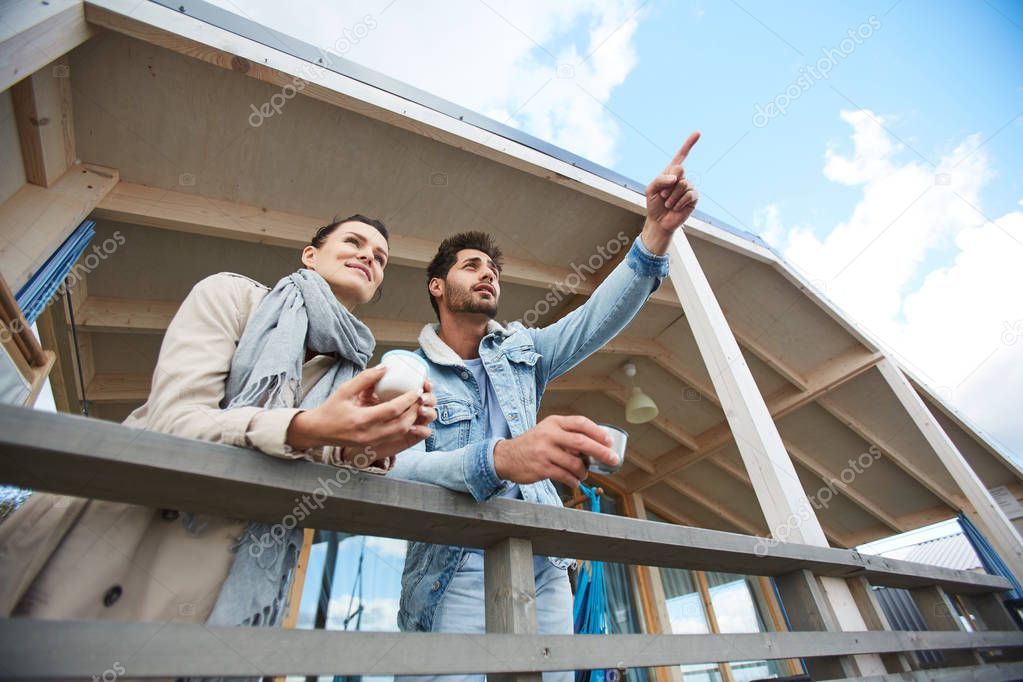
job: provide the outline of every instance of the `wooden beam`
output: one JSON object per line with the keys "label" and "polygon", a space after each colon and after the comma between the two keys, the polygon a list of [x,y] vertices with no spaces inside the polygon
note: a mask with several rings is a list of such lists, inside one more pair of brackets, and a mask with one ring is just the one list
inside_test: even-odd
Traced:
{"label": "wooden beam", "polygon": [[1023,581],[1023,539],[993,498],[987,488],[934,418],[919,395],[899,368],[888,358],[878,364],[879,371],[951,477],[958,485],[974,508],[983,525],[983,532],[1017,579]]}
{"label": "wooden beam", "polygon": [[761,341],[759,336],[755,336],[743,327],[737,317],[733,317],[727,321],[737,342],[791,384],[802,391],[806,391],[808,387],[807,380],[790,367],[773,352],[767,349]]}
{"label": "wooden beam", "polygon": [[[102,219],[202,235],[299,249],[305,246],[318,227],[325,223],[326,219],[277,211],[260,206],[252,206],[130,183],[122,182],[96,207],[95,216]],[[582,278],[571,269],[546,265],[523,259],[505,258],[501,277],[502,282],[589,296],[600,281],[593,277]],[[437,245],[434,241],[394,234],[389,238],[389,263],[403,266],[425,268],[435,254]],[[661,347],[650,341],[642,341],[636,350],[621,342],[612,346],[614,352],[648,355],[661,351]]]}
{"label": "wooden beam", "polygon": [[[726,660],[739,655],[745,660],[841,656],[872,652],[1010,647],[1020,647],[1019,632],[861,632],[801,632],[683,635],[610,635],[604,636],[373,632],[350,632],[207,626],[201,624],[76,621],[11,618],[0,620],[0,650],[8,677],[21,680],[88,679],[116,661],[138,678],[217,677],[249,677],[317,673],[345,676],[394,675],[497,674],[585,669],[642,668]],[[1005,664],[930,672],[915,679],[978,680],[985,682],[1020,678],[1023,664]]]}
{"label": "wooden beam", "polygon": [[732,526],[750,535],[761,536],[767,535],[767,529],[755,523],[728,509],[727,505],[722,505],[720,501],[712,499],[694,487],[673,478],[668,478],[661,482],[677,492],[698,503],[714,515],[719,517]]}
{"label": "wooden beam", "polygon": [[839,406],[829,397],[821,397],[817,403],[838,420],[869,444],[873,445],[885,453],[892,463],[900,468],[952,509],[961,509],[963,500],[959,496],[940,485],[930,476],[924,472],[908,458],[897,448],[866,425],[860,420]]}
{"label": "wooden beam", "polygon": [[0,271],[15,291],[19,290],[90,213],[118,181],[118,171],[97,166],[83,164],[74,166],[47,189],[28,183],[0,206]]}
{"label": "wooden beam", "polygon": [[[676,232],[672,239],[670,253],[674,265],[670,275],[719,398],[770,532],[775,539],[785,538],[809,545],[827,546],[828,540],[808,500],[763,398],[742,355],[732,331],[689,242],[683,232]],[[863,620],[851,605],[852,601],[847,584],[826,585],[827,600],[834,611],[841,630],[864,630]],[[869,656],[857,660],[861,673],[885,672],[879,657]]]}
{"label": "wooden beam", "polygon": [[[914,588],[909,592],[923,619],[929,631],[944,631],[965,632],[966,628],[961,621],[949,596],[941,587],[935,586]],[[942,651],[945,658],[945,663],[951,666],[965,666],[976,665],[985,663],[977,651],[969,650],[961,650],[949,651]]]}
{"label": "wooden beam", "polygon": [[50,187],[73,165],[76,157],[70,76],[70,68],[66,57],[61,57],[50,65],[15,84],[10,90],[26,179],[30,183],[44,187]]}
{"label": "wooden beam", "polygon": [[661,351],[650,356],[651,360],[670,374],[683,382],[696,391],[700,397],[719,407],[720,403],[712,386],[697,378],[692,370],[684,365],[678,357],[672,354],[670,350],[660,343]]}
{"label": "wooden beam", "polygon": [[[855,348],[838,356],[814,372],[809,379],[806,392],[786,386],[767,401],[768,411],[772,419],[776,420],[815,400],[874,366],[881,360],[883,355]],[[657,460],[658,472],[646,478],[637,476],[628,482],[632,490],[640,491],[654,484],[662,478],[686,468],[706,459],[734,440],[730,425],[725,421],[707,429],[695,436],[698,447],[687,453],[673,452]]]}
{"label": "wooden beam", "polygon": [[[748,487],[752,488],[748,474],[739,466],[735,466],[730,462],[717,458],[710,458],[705,461],[727,474],[737,481]],[[821,520],[821,524],[825,534],[830,544],[837,547],[848,548],[855,547],[857,543],[851,541],[848,536],[844,536],[836,531]]]}
{"label": "wooden beam", "polygon": [[794,445],[789,440],[784,440],[785,446],[790,455],[803,466],[808,469],[830,487],[837,489],[841,494],[896,533],[905,531],[910,529],[899,525],[898,519],[884,512],[880,507],[850,485],[842,481],[840,475],[830,470],[810,455]]}
{"label": "wooden beam", "polygon": [[5,2],[3,21],[0,25],[0,91],[6,90],[19,81],[33,74],[85,41],[93,34],[93,29],[85,21],[83,3],[79,0],[49,0],[45,2]]}
{"label": "wooden beam", "polygon": [[[496,543],[485,550],[484,557],[485,624],[487,634],[534,635],[538,631],[532,545],[528,539],[510,537]],[[501,674],[491,673],[486,678],[495,682],[540,682],[543,676],[538,672],[514,672]]]}
{"label": "wooden beam", "polygon": [[[876,631],[891,632],[893,629],[874,592],[868,581],[861,576],[847,579],[850,590],[858,608],[869,630]],[[882,655],[882,660],[889,673],[898,673],[911,671],[911,667],[906,656],[900,653],[891,653]]]}
{"label": "wooden beam", "polygon": [[[819,575],[866,575],[873,584],[909,587],[939,583],[963,594],[1008,589],[1006,578],[864,555],[844,550],[782,542],[765,546],[761,538],[680,526],[642,522],[614,515],[585,513],[502,498],[478,504],[468,496],[433,486],[264,456],[251,450],[132,428],[110,422],[0,405],[0,479],[12,485],[31,485],[40,490],[162,508],[180,506],[186,493],[191,510],[204,513],[263,521],[278,519],[294,506],[294,497],[318,488],[330,493],[309,523],[321,529],[485,548],[509,536],[529,538],[536,553],[615,562],[626,555],[633,563],[775,576],[803,567]],[[324,486],[323,475],[356,479],[352,485]]]}

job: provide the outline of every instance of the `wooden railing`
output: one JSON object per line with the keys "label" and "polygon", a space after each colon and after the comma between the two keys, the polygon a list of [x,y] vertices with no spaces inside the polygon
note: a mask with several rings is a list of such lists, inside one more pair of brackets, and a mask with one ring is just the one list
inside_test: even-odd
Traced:
{"label": "wooden railing", "polygon": [[[0,406],[0,482],[65,494],[278,523],[294,510],[296,498],[315,495],[323,504],[305,523],[320,529],[485,548],[486,635],[314,631],[86,621],[0,620],[0,676],[13,679],[102,678],[116,661],[129,679],[142,677],[489,673],[491,680],[538,680],[542,671],[666,666],[713,661],[803,658],[813,680],[859,677],[855,655],[881,654],[891,673],[902,673],[907,651],[942,650],[947,669],[906,672],[896,679],[1012,679],[1023,676],[1023,665],[1014,662],[1023,638],[999,598],[1009,584],[1004,578],[870,556],[847,550],[766,542],[761,538],[498,499],[482,503],[441,488],[269,457],[254,451],[175,437],[85,418]],[[532,560],[533,553],[636,564],[773,576],[792,631],[749,634],[565,636],[537,635]],[[870,590],[871,585],[909,588],[930,630],[919,632],[889,632]],[[840,632],[816,576],[846,578],[870,632]],[[984,630],[964,632],[949,595],[959,595]]]}

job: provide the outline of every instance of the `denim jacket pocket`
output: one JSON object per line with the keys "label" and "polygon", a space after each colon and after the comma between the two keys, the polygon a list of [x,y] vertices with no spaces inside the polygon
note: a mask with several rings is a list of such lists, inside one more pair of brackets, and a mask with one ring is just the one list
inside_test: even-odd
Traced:
{"label": "denim jacket pocket", "polygon": [[[437,418],[433,425],[435,433],[429,437],[441,445],[443,449],[454,449],[466,446],[469,442],[473,413],[472,407],[469,403],[459,400],[446,400],[437,404]],[[427,443],[427,450],[431,449],[432,443]]]}

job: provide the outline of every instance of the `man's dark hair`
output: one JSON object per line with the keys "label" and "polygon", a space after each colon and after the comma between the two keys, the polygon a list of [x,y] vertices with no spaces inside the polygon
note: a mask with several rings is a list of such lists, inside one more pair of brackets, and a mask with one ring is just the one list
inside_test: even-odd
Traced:
{"label": "man's dark hair", "polygon": [[360,222],[375,228],[380,232],[387,242],[389,239],[389,233],[384,223],[379,220],[369,218],[361,214],[356,214],[342,219],[339,219],[335,216],[332,222],[327,225],[318,228],[310,242],[313,247],[320,248],[328,237],[336,230],[339,225],[349,222]]}
{"label": "man's dark hair", "polygon": [[[502,267],[502,253],[492,235],[477,231],[469,231],[456,234],[445,239],[440,244],[436,253],[427,268],[427,280],[428,284],[433,278],[445,279],[452,266],[456,263],[458,251],[469,249],[477,250],[487,254],[500,272]],[[431,305],[439,319],[439,307],[437,301],[427,290]]]}

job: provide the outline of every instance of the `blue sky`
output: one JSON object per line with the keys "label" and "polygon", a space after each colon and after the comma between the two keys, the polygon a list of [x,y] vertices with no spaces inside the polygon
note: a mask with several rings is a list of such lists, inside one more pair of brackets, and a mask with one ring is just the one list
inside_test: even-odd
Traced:
{"label": "blue sky", "polygon": [[[837,116],[840,110],[867,108],[893,119],[885,126],[906,144],[906,158],[936,160],[952,142],[977,131],[987,136],[1001,130],[987,148],[1000,177],[981,195],[992,215],[1012,211],[1023,194],[1023,124],[1011,123],[1023,113],[1023,3],[885,1],[869,3],[819,3],[717,2],[649,3],[635,35],[638,64],[606,105],[626,123],[616,170],[636,179],[646,178],[664,156],[663,146],[683,129],[699,127],[705,134],[692,158],[692,171],[701,174],[705,212],[753,228],[753,214],[764,206],[776,202],[788,222],[810,224],[819,235],[847,215],[860,198],[857,190],[828,181],[820,172],[827,147],[850,148],[848,126]],[[786,113],[759,129],[751,122],[755,104],[765,105],[797,79],[802,68],[812,64],[873,15],[881,26],[792,104]],[[934,265],[949,256],[935,254]],[[651,107],[651,95],[663,104]],[[658,92],[683,88],[662,97]]]}

